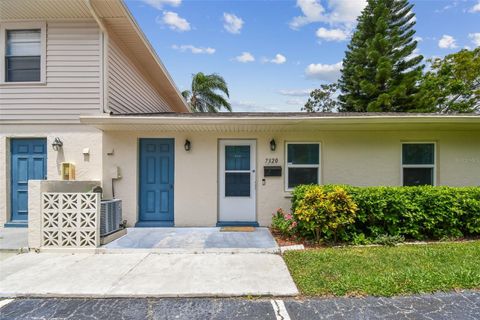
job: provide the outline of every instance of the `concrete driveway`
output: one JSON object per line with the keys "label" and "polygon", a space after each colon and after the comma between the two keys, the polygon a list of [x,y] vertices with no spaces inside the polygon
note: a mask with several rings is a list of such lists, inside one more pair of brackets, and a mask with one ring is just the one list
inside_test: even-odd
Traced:
{"label": "concrete driveway", "polygon": [[13,256],[0,262],[0,295],[4,297],[137,297],[168,297],[227,296],[266,295],[283,296],[296,295],[298,291],[283,260],[279,255],[254,253],[246,254],[158,254],[154,253],[92,254],[30,253]]}

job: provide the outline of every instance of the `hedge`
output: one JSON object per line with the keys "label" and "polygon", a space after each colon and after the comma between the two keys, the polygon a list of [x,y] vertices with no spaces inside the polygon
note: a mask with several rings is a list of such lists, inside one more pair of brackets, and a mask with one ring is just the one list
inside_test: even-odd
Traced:
{"label": "hedge", "polygon": [[[377,238],[385,235],[392,236],[402,236],[407,239],[420,240],[468,237],[480,236],[480,187],[443,187],[426,186],[404,187],[356,187],[344,185],[326,185],[322,187],[325,192],[330,192],[339,187],[343,188],[351,197],[358,208],[354,222],[344,227],[339,236],[339,240],[348,242],[367,243]],[[310,188],[319,187],[311,185],[298,186],[293,192],[292,205],[292,213],[294,212],[300,200]]]}

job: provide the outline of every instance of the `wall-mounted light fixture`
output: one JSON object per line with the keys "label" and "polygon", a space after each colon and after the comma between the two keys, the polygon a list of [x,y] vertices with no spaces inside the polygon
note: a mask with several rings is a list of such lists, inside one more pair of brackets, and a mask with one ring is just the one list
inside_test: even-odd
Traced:
{"label": "wall-mounted light fixture", "polygon": [[275,151],[276,149],[276,142],[273,138],[270,142],[270,149],[271,151]]}
{"label": "wall-mounted light fixture", "polygon": [[185,151],[190,151],[191,149],[191,142],[187,139],[185,142],[184,147]]}
{"label": "wall-mounted light fixture", "polygon": [[56,137],[55,138],[52,144],[52,147],[54,151],[58,151],[61,147],[62,149],[63,143],[60,139],[61,138]]}

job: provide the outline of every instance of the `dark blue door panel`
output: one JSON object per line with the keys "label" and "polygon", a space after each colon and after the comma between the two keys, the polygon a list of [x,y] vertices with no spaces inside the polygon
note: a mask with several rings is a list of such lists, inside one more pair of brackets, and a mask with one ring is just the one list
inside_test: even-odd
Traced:
{"label": "dark blue door panel", "polygon": [[139,194],[140,204],[139,206],[140,210],[138,226],[173,226],[174,216],[173,206],[174,196],[174,139],[140,139],[140,166],[139,170],[140,174],[140,190]]}
{"label": "dark blue door panel", "polygon": [[41,180],[46,179],[46,162],[47,158],[46,139],[11,139],[11,223],[26,223],[28,219],[28,180]]}

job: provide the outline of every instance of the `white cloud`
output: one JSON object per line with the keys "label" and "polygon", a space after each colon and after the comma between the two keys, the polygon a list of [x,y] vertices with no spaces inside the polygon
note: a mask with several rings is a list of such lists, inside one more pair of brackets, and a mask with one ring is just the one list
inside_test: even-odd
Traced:
{"label": "white cloud", "polygon": [[229,13],[225,13],[223,14],[224,24],[224,28],[230,33],[235,34],[239,34],[242,27],[243,27],[244,21],[240,18],[234,14]]}
{"label": "white cloud", "polygon": [[287,60],[285,56],[281,54],[276,54],[274,58],[270,60],[268,60],[268,62],[276,64],[282,64],[286,62]]}
{"label": "white cloud", "polygon": [[343,41],[347,39],[348,38],[348,34],[344,30],[338,29],[327,29],[323,27],[320,27],[316,32],[317,37],[323,40],[330,41]]}
{"label": "white cloud", "polygon": [[309,23],[322,21],[325,11],[324,7],[316,0],[297,0],[297,5],[303,13],[303,16],[294,17],[290,23],[290,28],[297,29]]}
{"label": "white cloud", "polygon": [[315,22],[323,22],[331,24],[343,24],[347,26],[352,26],[363,9],[366,6],[367,0],[328,0],[328,10],[325,9],[318,0],[297,0],[297,5],[304,15],[300,16],[294,17],[290,23],[290,27],[293,29],[297,29],[307,24]]}
{"label": "white cloud", "polygon": [[468,36],[475,45],[475,46],[479,47],[480,45],[480,33],[470,33]]}
{"label": "white cloud", "polygon": [[161,10],[162,9],[164,5],[168,5],[176,7],[180,5],[182,1],[183,0],[141,0],[145,3],[159,10]]}
{"label": "white cloud", "polygon": [[457,46],[455,38],[449,35],[443,35],[441,39],[439,40],[438,44],[439,48],[446,49],[452,49],[457,48]]}
{"label": "white cloud", "polygon": [[216,49],[208,47],[196,47],[192,45],[179,45],[181,46],[176,45],[172,45],[172,48],[181,52],[184,52],[189,51],[194,54],[212,54],[216,52]]}
{"label": "white cloud", "polygon": [[423,38],[419,36],[417,36],[413,38],[414,41],[421,42],[423,41]]}
{"label": "white cloud", "polygon": [[157,22],[159,23],[166,24],[170,29],[181,32],[192,30],[189,22],[185,19],[179,16],[177,13],[169,11],[165,11],[162,18],[158,17],[157,18]]}
{"label": "white cloud", "polygon": [[296,106],[300,109],[305,105],[306,101],[303,99],[297,98],[293,98],[295,99],[289,99],[285,101],[287,105]]}
{"label": "white cloud", "polygon": [[470,12],[476,13],[474,12],[480,12],[480,0],[478,0],[478,1],[470,10]]}
{"label": "white cloud", "polygon": [[308,96],[313,89],[309,88],[305,89],[283,89],[278,91],[279,94],[287,96],[299,97],[304,96]]}
{"label": "white cloud", "polygon": [[242,63],[246,63],[255,61],[255,59],[254,57],[251,53],[247,52],[243,52],[242,54],[234,58],[234,60],[235,60]]}
{"label": "white cloud", "polygon": [[305,73],[307,77],[325,81],[335,81],[339,78],[342,65],[342,61],[334,64],[309,64],[305,70]]}

